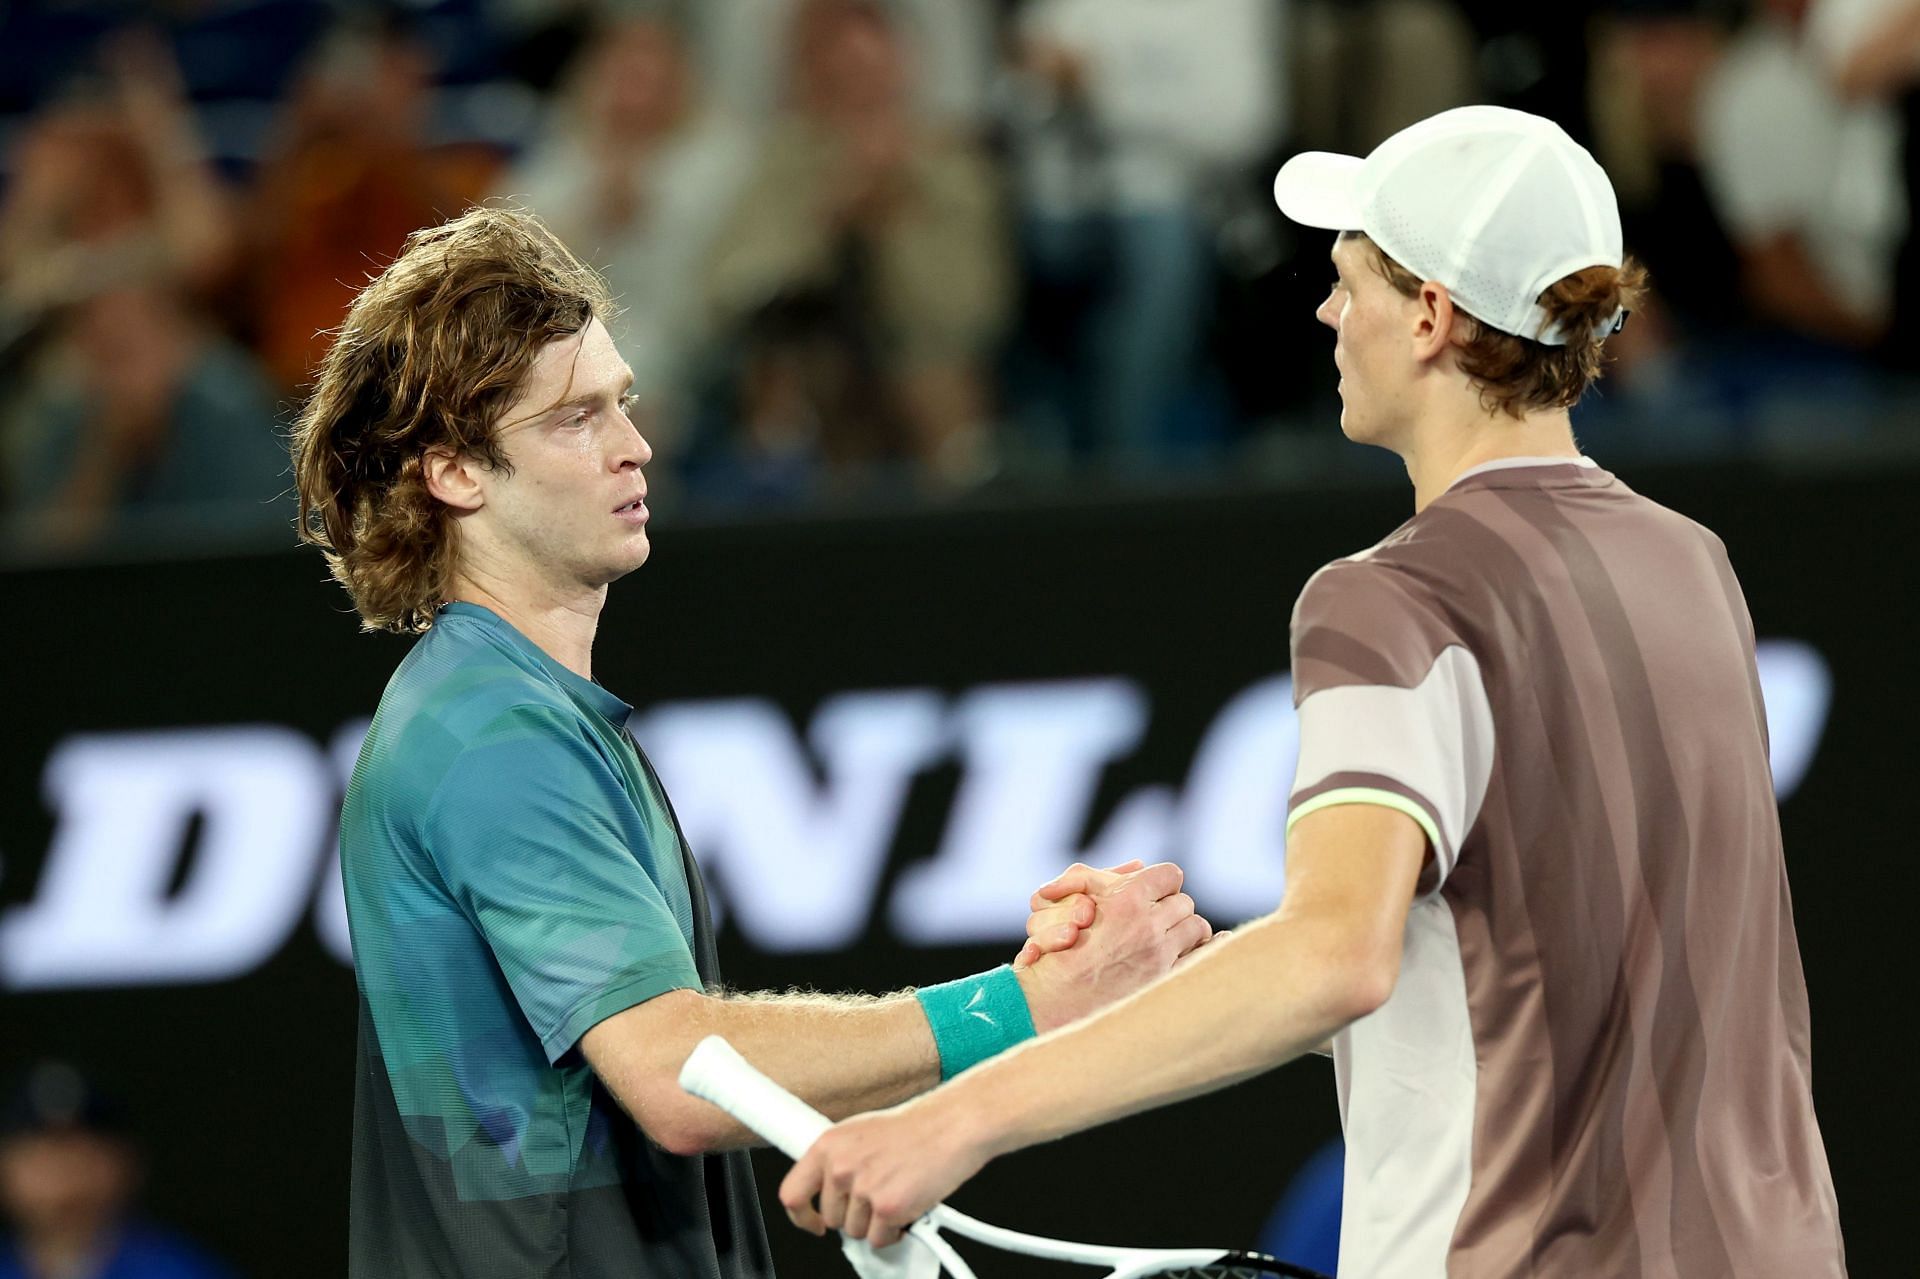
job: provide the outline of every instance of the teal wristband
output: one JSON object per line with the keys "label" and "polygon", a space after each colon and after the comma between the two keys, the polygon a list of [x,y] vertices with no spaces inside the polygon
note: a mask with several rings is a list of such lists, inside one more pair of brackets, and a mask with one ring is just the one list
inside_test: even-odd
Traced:
{"label": "teal wristband", "polygon": [[950,1079],[968,1068],[1035,1035],[1035,1029],[1024,994],[1012,967],[1003,965],[985,973],[915,991],[931,1027],[940,1061],[942,1081]]}

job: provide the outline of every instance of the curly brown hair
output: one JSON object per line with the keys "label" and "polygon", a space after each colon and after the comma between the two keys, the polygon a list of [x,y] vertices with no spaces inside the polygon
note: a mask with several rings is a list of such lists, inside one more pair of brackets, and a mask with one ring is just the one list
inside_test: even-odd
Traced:
{"label": "curly brown hair", "polygon": [[451,591],[458,557],[457,522],[427,488],[422,459],[429,449],[448,449],[510,474],[495,432],[542,348],[613,314],[606,285],[530,213],[508,207],[478,207],[442,225],[413,232],[400,256],[360,291],[333,339],[293,433],[299,536],[322,550],[333,576],[347,589],[366,631],[425,632]]}
{"label": "curly brown hair", "polygon": [[[1463,311],[1455,311],[1468,325],[1457,358],[1459,366],[1479,386],[1482,405],[1489,413],[1501,411],[1518,420],[1531,410],[1571,408],[1602,375],[1605,361],[1604,329],[1622,309],[1635,310],[1646,287],[1647,272],[1630,254],[1621,267],[1594,266],[1572,273],[1549,287],[1537,299],[1551,323],[1570,335],[1565,345],[1549,345],[1496,330]],[[1380,246],[1362,233],[1348,233],[1365,244],[1377,270],[1403,297],[1417,297],[1424,281],[1388,255]]]}

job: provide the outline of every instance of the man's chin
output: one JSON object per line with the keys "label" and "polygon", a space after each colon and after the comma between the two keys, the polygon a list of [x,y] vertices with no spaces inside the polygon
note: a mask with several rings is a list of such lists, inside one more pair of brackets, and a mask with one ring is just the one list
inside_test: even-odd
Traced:
{"label": "man's chin", "polygon": [[1358,418],[1346,406],[1343,401],[1339,422],[1340,428],[1344,436],[1351,441],[1358,443],[1366,442],[1359,430]]}
{"label": "man's chin", "polygon": [[1352,442],[1362,444],[1378,444],[1377,432],[1373,430],[1365,417],[1348,406],[1343,402],[1340,418],[1340,425],[1343,435]]}
{"label": "man's chin", "polygon": [[647,562],[651,549],[650,540],[642,533],[636,543],[626,548],[620,558],[608,564],[600,575],[604,584],[609,584],[637,570]]}

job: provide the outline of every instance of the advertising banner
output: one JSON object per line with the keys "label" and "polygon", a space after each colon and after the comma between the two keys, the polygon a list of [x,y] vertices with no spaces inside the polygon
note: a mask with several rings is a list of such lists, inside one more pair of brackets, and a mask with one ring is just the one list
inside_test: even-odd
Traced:
{"label": "advertising banner", "polygon": [[[637,708],[632,728],[657,765],[713,889],[731,987],[884,990],[971,972],[1012,956],[1032,889],[1072,861],[1179,860],[1198,904],[1221,927],[1266,913],[1284,892],[1284,815],[1298,744],[1286,645],[1291,603],[1313,569],[1388,534],[1411,509],[1405,489],[1256,493],[710,527],[657,525],[652,563],[613,589],[595,648],[595,677]],[[254,555],[0,573],[8,701],[0,802],[0,1072],[49,1055],[75,1061],[131,1103],[151,1168],[147,1203],[252,1274],[319,1278],[343,1271],[354,1018],[351,962],[334,840],[339,801],[368,719],[409,640],[363,634],[316,553],[291,549]],[[1910,724],[1920,683],[1903,658],[1920,613],[1878,530],[1915,529],[1907,480],[1676,472],[1629,479],[1721,533],[1746,589],[1759,633],[1775,778],[1814,1016],[1816,1091],[1857,1274],[1891,1265],[1893,1211],[1920,1193],[1910,1161],[1886,1138],[1885,1107],[1906,1111],[1896,1055],[1864,1049],[1884,1037],[1878,992],[1912,963],[1895,949],[1892,913],[1917,885],[1896,796],[1915,759]],[[1000,1162],[962,1195],[961,1207],[1009,1225],[1118,1242],[1252,1243],[1294,1169],[1338,1130],[1330,1065],[1313,1058],[1237,1088]],[[776,1211],[770,1223],[784,1274],[831,1273],[834,1250],[788,1228]]]}

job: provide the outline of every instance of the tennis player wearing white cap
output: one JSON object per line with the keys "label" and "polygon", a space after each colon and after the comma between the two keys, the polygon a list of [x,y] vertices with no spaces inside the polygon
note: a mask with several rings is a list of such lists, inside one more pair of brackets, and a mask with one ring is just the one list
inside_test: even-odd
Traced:
{"label": "tennis player wearing white cap", "polygon": [[1414,517],[1379,544],[1316,573],[1297,602],[1291,642],[1302,745],[1289,818],[1287,888],[1278,909],[1109,1011],[1016,1049],[905,1106],[841,1123],[791,1171],[780,1196],[799,1225],[840,1227],[883,1244],[995,1155],[1243,1079],[1331,1042],[1348,1148],[1340,1275],[1805,1279],[1846,1273],[1837,1206],[1811,1098],[1808,1005],[1790,911],[1749,616],[1722,542],[1706,529],[1639,496],[1577,451],[1567,411],[1599,374],[1601,344],[1631,306],[1641,273],[1624,255],[1615,198],[1602,168],[1552,122],[1511,111],[1475,106],[1438,115],[1392,137],[1365,159],[1312,154],[1290,160],[1275,182],[1280,208],[1298,221],[1337,232],[1334,288],[1318,314],[1335,332],[1346,434],[1400,453],[1414,482]]}

